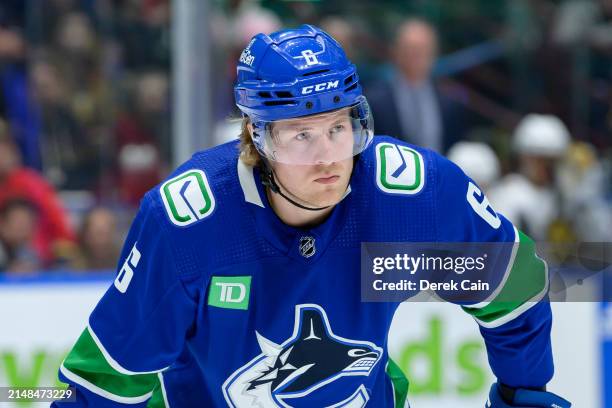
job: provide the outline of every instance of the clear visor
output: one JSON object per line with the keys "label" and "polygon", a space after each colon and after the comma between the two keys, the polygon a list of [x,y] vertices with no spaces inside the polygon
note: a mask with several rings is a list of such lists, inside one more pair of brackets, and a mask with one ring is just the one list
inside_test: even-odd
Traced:
{"label": "clear visor", "polygon": [[288,164],[303,165],[328,164],[348,159],[362,152],[371,142],[373,135],[373,121],[367,101],[363,98],[354,105],[333,111],[315,115],[291,119],[287,119],[264,123],[254,129],[261,142],[258,148],[261,154],[271,161]]}

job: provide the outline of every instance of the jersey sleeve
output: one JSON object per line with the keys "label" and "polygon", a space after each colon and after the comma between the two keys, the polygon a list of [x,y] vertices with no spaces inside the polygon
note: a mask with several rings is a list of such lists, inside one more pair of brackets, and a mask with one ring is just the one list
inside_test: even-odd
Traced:
{"label": "jersey sleeve", "polygon": [[436,203],[438,216],[437,233],[440,242],[468,242],[507,243],[507,256],[495,263],[492,292],[487,300],[462,305],[463,310],[473,316],[477,323],[485,342],[490,366],[499,381],[512,387],[541,387],[551,380],[554,371],[550,336],[552,315],[547,295],[549,283],[547,264],[536,254],[534,242],[519,230],[501,214],[496,213],[479,187],[457,165],[442,157],[435,154],[436,188]]}
{"label": "jersey sleeve", "polygon": [[156,209],[146,196],[127,236],[119,263],[116,278],[90,315],[88,324],[61,365],[59,375],[61,380],[77,388],[77,404],[69,402],[54,405],[58,407],[99,406],[145,406],[151,398],[156,399],[163,397],[163,378],[161,373],[177,359],[184,347],[186,338],[195,320],[197,303],[188,292],[188,283],[177,268],[170,238]]}

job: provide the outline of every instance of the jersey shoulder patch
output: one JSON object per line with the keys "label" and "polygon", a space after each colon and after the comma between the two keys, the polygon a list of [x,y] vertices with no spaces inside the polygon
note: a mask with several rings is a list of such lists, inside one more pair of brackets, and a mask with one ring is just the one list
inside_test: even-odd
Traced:
{"label": "jersey shoulder patch", "polygon": [[167,180],[160,186],[159,190],[167,215],[172,223],[176,226],[185,227],[198,222],[210,216],[215,211],[215,200],[207,177],[203,170],[197,169],[189,169]]}
{"label": "jersey shoulder patch", "polygon": [[414,195],[418,193],[423,189],[425,182],[425,166],[423,156],[420,152],[413,148],[402,144],[398,144],[386,142],[379,142],[375,147],[376,161],[376,182],[379,189],[385,193],[399,195]]}

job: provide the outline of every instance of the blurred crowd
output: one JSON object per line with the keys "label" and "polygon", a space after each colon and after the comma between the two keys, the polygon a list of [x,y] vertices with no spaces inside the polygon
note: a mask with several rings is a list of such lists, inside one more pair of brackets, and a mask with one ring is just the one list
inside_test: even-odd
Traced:
{"label": "blurred crowd", "polygon": [[[483,0],[339,1],[329,2],[253,0],[210,0],[211,63],[214,131],[205,137],[208,146],[238,137],[232,91],[237,57],[254,34],[306,23],[318,24],[340,42],[357,67],[374,115],[376,133],[391,135],[441,152],[457,163],[484,189],[493,206],[539,242],[612,241],[612,0]],[[169,0],[3,0],[0,4],[0,271],[22,272],[42,270],[93,270],[114,268],[127,225],[144,192],[159,182],[172,168],[170,81],[171,71],[171,5]]]}
{"label": "blurred crowd", "polygon": [[162,179],[169,169],[170,145],[169,77],[170,73],[170,3],[164,0],[121,1],[37,0],[8,0],[0,2],[0,210],[0,270],[17,271],[32,271],[44,269],[110,269],[116,266],[119,247],[132,214],[144,193]]}

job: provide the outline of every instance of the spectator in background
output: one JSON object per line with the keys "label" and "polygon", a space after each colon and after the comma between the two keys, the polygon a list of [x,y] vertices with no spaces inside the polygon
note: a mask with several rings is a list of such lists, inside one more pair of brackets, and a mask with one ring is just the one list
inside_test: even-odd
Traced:
{"label": "spectator in background", "polygon": [[117,228],[117,222],[115,214],[108,209],[102,207],[98,207],[91,210],[85,217],[80,231],[79,238],[80,254],[73,266],[77,269],[100,270],[114,269],[118,261],[119,253],[120,249],[117,244],[120,240]]}
{"label": "spectator in background", "polygon": [[171,43],[170,20],[170,2],[166,0],[152,0],[134,1],[125,1],[119,8],[121,12],[121,18],[119,19],[118,36],[123,46],[122,58],[127,68],[136,70],[149,69],[170,69],[170,47]]}
{"label": "spectator in background", "polygon": [[216,15],[212,23],[214,27],[215,44],[225,44],[225,49],[218,47],[212,51],[214,56],[212,63],[214,71],[222,73],[226,76],[227,80],[214,82],[214,100],[213,115],[216,121],[214,132],[214,140],[217,145],[238,138],[240,134],[242,121],[232,119],[240,116],[234,103],[233,94],[233,84],[236,74],[235,61],[239,59],[240,55],[253,36],[261,32],[269,34],[282,28],[281,20],[275,13],[261,6],[258,1],[236,1],[231,4],[232,10],[227,16]]}
{"label": "spectator in background", "polygon": [[136,206],[147,191],[160,181],[170,159],[170,144],[168,116],[168,80],[164,73],[158,72],[149,72],[142,75],[135,80],[135,88],[130,99],[130,107],[118,118],[116,130],[116,145],[118,161],[117,175],[115,183],[119,188],[120,195],[123,201],[132,205]]}
{"label": "spectator in background", "polygon": [[17,199],[10,199],[0,205],[0,271],[19,273],[39,271],[43,266],[43,262],[34,246],[38,219],[38,212],[36,206],[31,202],[27,200]]}
{"label": "spectator in background", "polygon": [[320,27],[329,34],[341,44],[348,58],[352,61],[358,61],[355,40],[355,32],[349,21],[341,17],[335,16],[330,16],[323,19],[320,24]]}
{"label": "spectator in background", "polygon": [[107,61],[112,58],[108,55],[104,40],[96,33],[90,18],[84,12],[71,12],[62,17],[55,36],[55,45],[48,52],[53,58],[53,65],[57,67],[58,74],[61,78],[61,83],[70,95],[66,104],[76,119],[84,129],[84,137],[92,139],[91,129],[97,126],[106,125],[112,118],[113,103],[111,99],[112,89],[108,84],[111,78],[105,76],[104,69],[113,70],[113,61]]}
{"label": "spectator in background", "polygon": [[278,16],[272,11],[261,6],[258,1],[240,1],[236,9],[232,15],[230,25],[231,31],[229,34],[232,36],[231,53],[238,56],[249,42],[253,36],[261,32],[271,33],[282,28],[282,23]]}
{"label": "spectator in background", "polygon": [[31,202],[37,209],[39,215],[33,242],[33,246],[38,257],[44,266],[48,266],[52,264],[55,257],[59,251],[72,246],[74,241],[74,235],[68,223],[67,217],[55,192],[49,183],[35,171],[22,166],[21,158],[15,145],[11,139],[5,127],[4,132],[0,131],[0,207],[12,199],[22,199]]}
{"label": "spectator in background", "polygon": [[91,188],[97,177],[97,167],[96,152],[87,133],[76,119],[70,106],[70,91],[55,65],[45,60],[36,60],[30,68],[30,77],[35,97],[40,109],[42,120],[42,133],[40,138],[43,166],[43,172],[47,178],[55,186],[62,189],[75,190]]}
{"label": "spectator in background", "polygon": [[430,24],[422,20],[410,19],[400,25],[393,43],[392,55],[395,71],[390,81],[373,84],[366,92],[376,123],[376,134],[394,135],[411,143],[430,148],[439,152],[444,152],[455,142],[462,138],[463,128],[462,124],[465,119],[461,117],[464,113],[459,105],[444,96],[432,77],[432,69],[438,52],[438,44],[436,31]]}
{"label": "spectator in background", "polygon": [[41,161],[39,146],[39,118],[28,91],[27,70],[27,55],[29,47],[26,37],[26,2],[18,0],[2,0],[0,4],[0,115],[8,121],[13,131],[13,136],[22,153],[25,165],[40,169]]}

